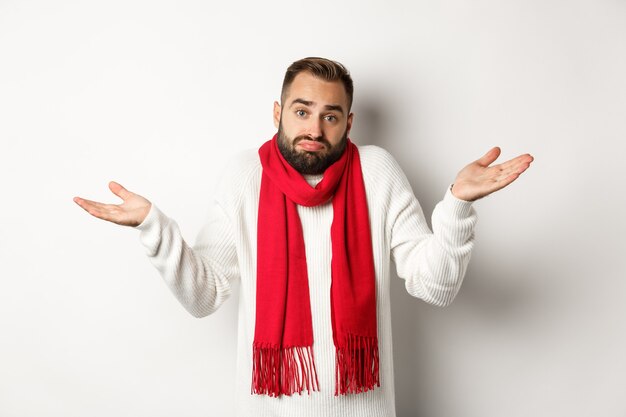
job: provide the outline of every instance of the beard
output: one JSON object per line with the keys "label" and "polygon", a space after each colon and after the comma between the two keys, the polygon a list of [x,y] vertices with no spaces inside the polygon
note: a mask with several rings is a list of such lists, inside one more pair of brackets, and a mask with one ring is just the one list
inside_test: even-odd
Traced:
{"label": "beard", "polygon": [[[306,175],[316,175],[323,174],[325,170],[341,157],[347,145],[347,129],[337,145],[331,145],[329,141],[323,136],[315,138],[305,135],[300,135],[293,139],[285,135],[282,126],[282,119],[279,124],[277,142],[279,150],[287,162],[300,173]],[[298,151],[295,147],[301,140],[311,140],[321,143],[326,149],[314,152],[302,150]]]}

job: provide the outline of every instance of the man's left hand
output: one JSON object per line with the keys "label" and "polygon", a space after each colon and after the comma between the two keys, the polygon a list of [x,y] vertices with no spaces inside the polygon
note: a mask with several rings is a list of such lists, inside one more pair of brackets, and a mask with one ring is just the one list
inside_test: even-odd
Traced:
{"label": "man's left hand", "polygon": [[473,201],[488,195],[505,187],[517,179],[530,165],[534,158],[529,154],[524,154],[501,164],[490,166],[499,156],[501,152],[500,147],[494,147],[482,157],[463,168],[458,174],[451,191],[454,196],[462,200]]}

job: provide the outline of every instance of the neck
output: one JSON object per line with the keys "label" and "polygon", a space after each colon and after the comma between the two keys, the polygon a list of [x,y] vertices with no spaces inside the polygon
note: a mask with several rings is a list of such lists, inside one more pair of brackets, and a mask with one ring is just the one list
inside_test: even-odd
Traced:
{"label": "neck", "polygon": [[302,174],[303,178],[305,179],[307,183],[313,187],[315,187],[323,178],[323,174]]}

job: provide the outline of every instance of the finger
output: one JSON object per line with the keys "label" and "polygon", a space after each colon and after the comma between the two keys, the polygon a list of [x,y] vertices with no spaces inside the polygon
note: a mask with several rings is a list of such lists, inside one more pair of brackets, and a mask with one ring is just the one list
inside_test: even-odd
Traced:
{"label": "finger", "polygon": [[127,190],[120,184],[114,181],[110,181],[109,183],[109,187],[111,191],[123,200],[125,201],[128,197],[130,197],[131,193]]}
{"label": "finger", "polygon": [[522,154],[524,155],[520,155],[517,157],[512,159],[501,164],[499,165],[505,170],[514,166],[519,166],[526,163],[530,164],[535,159],[529,154]]}
{"label": "finger", "polygon": [[526,163],[510,168],[506,170],[502,170],[499,166],[492,167],[488,170],[492,171],[488,176],[483,177],[488,190],[484,195],[488,195],[501,189],[506,187],[519,178],[520,175],[527,170],[534,159],[531,157]]}
{"label": "finger", "polygon": [[489,167],[487,171],[489,175],[493,178],[502,178],[507,176],[515,172],[520,173],[527,169],[533,161],[533,157],[527,154],[517,157],[504,163],[496,165]]}
{"label": "finger", "polygon": [[80,206],[83,208],[87,208],[100,209],[105,208],[106,204],[86,199],[78,197],[75,197],[73,200]]}
{"label": "finger", "polygon": [[510,175],[517,174],[521,174],[529,168],[532,161],[528,161],[526,162],[522,162],[516,165],[511,166],[507,169],[501,171],[498,176],[499,180],[501,180],[509,176]]}
{"label": "finger", "polygon": [[517,174],[521,174],[522,173],[529,168],[532,161],[530,162],[525,163],[521,165],[520,165],[516,171]]}
{"label": "finger", "polygon": [[503,188],[508,185],[512,182],[516,180],[521,174],[529,168],[530,164],[531,163],[527,163],[522,165],[515,170],[510,170],[506,172],[502,172],[502,174],[495,179],[496,183],[499,185],[498,189]]}
{"label": "finger", "polygon": [[476,161],[480,166],[486,167],[488,166],[496,160],[499,156],[502,150],[498,147],[494,147],[486,153],[486,154]]}
{"label": "finger", "polygon": [[502,180],[498,182],[498,189],[501,189],[509,185],[518,178],[519,178],[520,174],[516,173],[515,173],[513,174],[512,174]]}
{"label": "finger", "polygon": [[76,196],[73,200],[82,208],[90,214],[96,217],[106,220],[110,221],[112,212],[115,206],[113,205],[100,203],[95,201],[84,199]]}

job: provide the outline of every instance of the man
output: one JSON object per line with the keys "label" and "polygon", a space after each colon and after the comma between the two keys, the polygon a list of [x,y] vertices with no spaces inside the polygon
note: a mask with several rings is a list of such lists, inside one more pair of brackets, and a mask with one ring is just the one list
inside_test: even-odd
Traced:
{"label": "man", "polygon": [[432,215],[432,233],[406,178],[390,154],[376,146],[356,147],[348,138],[353,120],[352,106],[353,86],[349,73],[340,63],[320,58],[308,58],[292,63],[285,76],[280,103],[274,102],[274,122],[278,132],[258,149],[239,154],[229,166],[214,195],[211,213],[192,248],[183,239],[177,225],[148,200],[111,181],[110,190],[125,201],[120,205],[103,204],[76,197],[74,201],[95,217],[138,228],[149,257],[177,298],[191,314],[199,318],[211,314],[228,298],[233,281],[240,278],[237,384],[237,416],[385,416],[395,416],[389,283],[391,258],[409,294],[441,307],[450,303],[457,293],[469,262],[476,216],[471,202],[511,184],[534,160],[528,153],[499,165],[490,166],[500,154],[497,147],[461,170]]}

